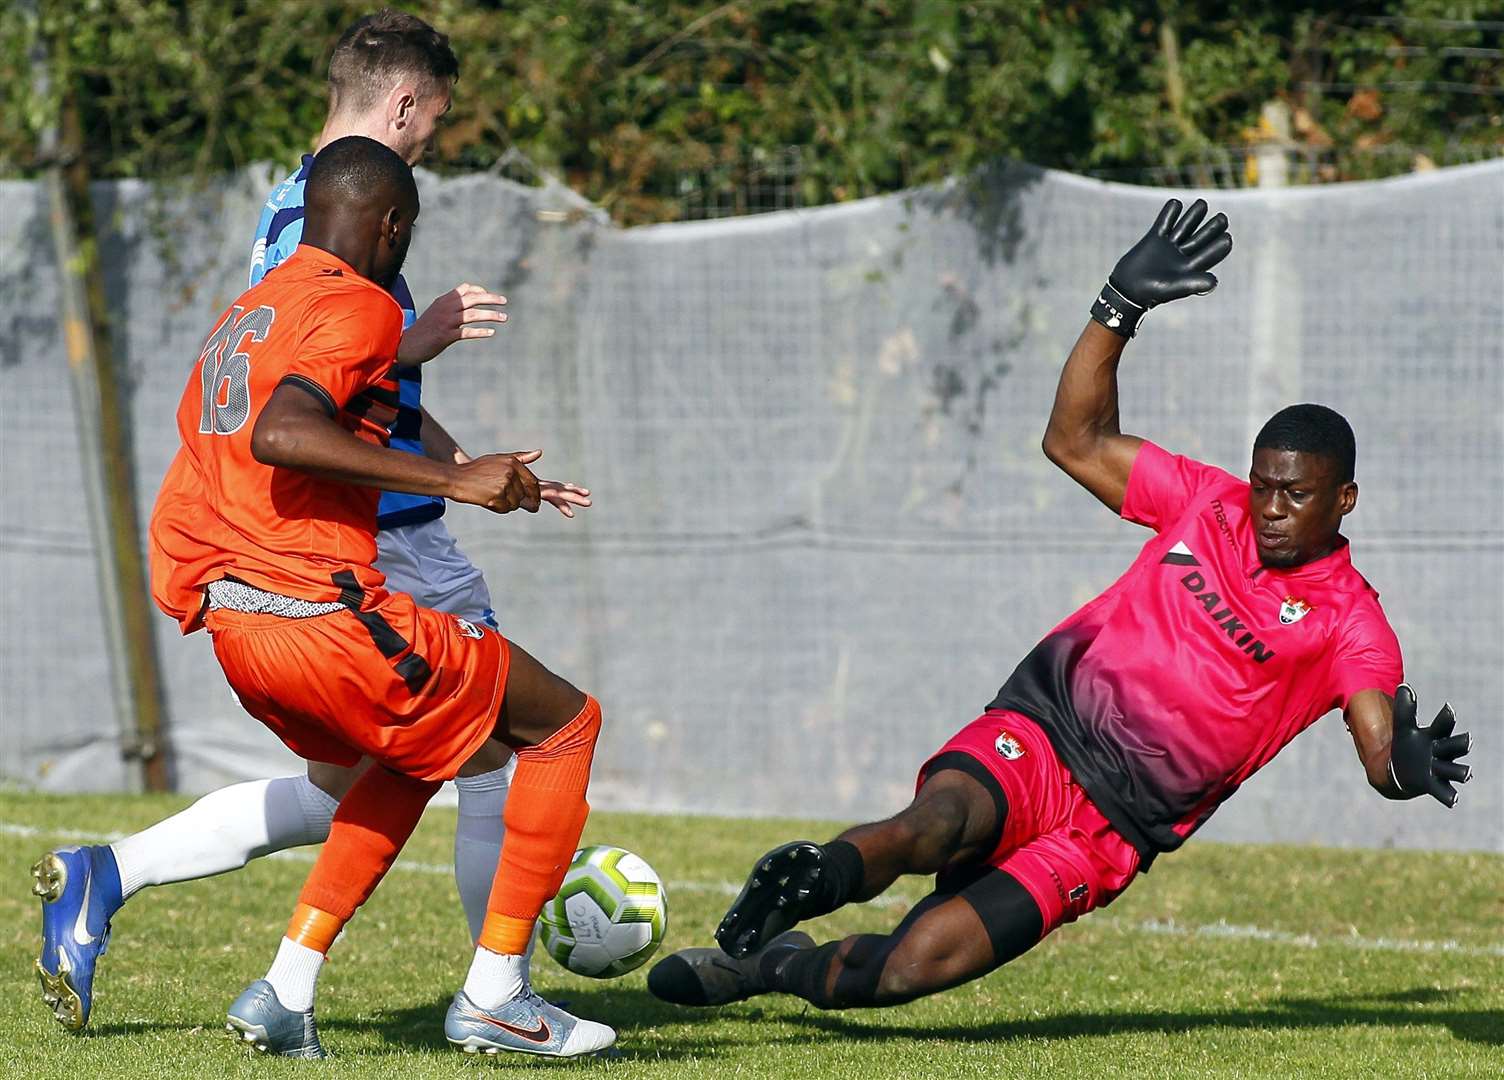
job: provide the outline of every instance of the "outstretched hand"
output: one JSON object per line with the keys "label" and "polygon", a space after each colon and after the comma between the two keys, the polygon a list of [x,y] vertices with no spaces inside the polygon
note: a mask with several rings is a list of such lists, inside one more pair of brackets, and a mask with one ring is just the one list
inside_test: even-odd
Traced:
{"label": "outstretched hand", "polygon": [[573,518],[575,514],[574,507],[589,508],[592,504],[589,490],[575,484],[550,480],[539,480],[539,492],[542,500],[552,505],[566,518]]}
{"label": "outstretched hand", "polygon": [[495,325],[508,321],[506,313],[495,309],[507,304],[506,297],[470,283],[463,283],[435,300],[402,335],[397,354],[398,362],[407,365],[426,363],[456,341],[494,337]]}
{"label": "outstretched hand", "polygon": [[1453,783],[1466,783],[1471,777],[1471,769],[1456,760],[1470,751],[1471,741],[1469,733],[1453,734],[1456,718],[1449,703],[1444,705],[1427,728],[1418,728],[1416,721],[1417,699],[1409,684],[1401,684],[1395,692],[1392,717],[1393,739],[1390,750],[1389,772],[1391,781],[1403,794],[1411,796],[1429,794],[1449,808],[1454,807],[1459,797]]}
{"label": "outstretched hand", "polygon": [[542,456],[541,449],[511,454],[491,454],[456,464],[459,475],[449,496],[453,500],[484,507],[496,513],[507,513],[520,508],[534,514],[540,507],[540,483],[528,467]]}
{"label": "outstretched hand", "polygon": [[[575,516],[575,507],[586,508],[593,506],[590,489],[571,483],[538,478],[536,482],[540,500],[554,506],[564,517],[571,518]],[[458,465],[465,465],[476,461],[456,445],[453,451],[453,462]],[[503,455],[530,463],[541,457],[542,450],[528,452],[524,455]]]}
{"label": "outstretched hand", "polygon": [[1182,212],[1182,203],[1172,198],[1164,204],[1152,228],[1117,263],[1091,312],[1094,319],[1120,336],[1132,337],[1140,320],[1150,308],[1166,302],[1214,290],[1218,279],[1209,271],[1226,257],[1234,246],[1225,215],[1219,213],[1203,223],[1208,208],[1204,200],[1198,199]]}

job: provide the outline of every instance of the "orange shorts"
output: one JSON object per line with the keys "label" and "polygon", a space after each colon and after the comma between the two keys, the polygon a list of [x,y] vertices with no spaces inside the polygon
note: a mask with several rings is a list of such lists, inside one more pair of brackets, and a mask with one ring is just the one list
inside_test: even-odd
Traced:
{"label": "orange shorts", "polygon": [[356,609],[299,619],[221,609],[208,611],[205,622],[224,673],[243,706],[302,758],[350,767],[367,755],[398,772],[424,780],[449,780],[492,733],[502,701],[509,661],[509,644],[495,630],[416,605],[407,594],[389,592]]}

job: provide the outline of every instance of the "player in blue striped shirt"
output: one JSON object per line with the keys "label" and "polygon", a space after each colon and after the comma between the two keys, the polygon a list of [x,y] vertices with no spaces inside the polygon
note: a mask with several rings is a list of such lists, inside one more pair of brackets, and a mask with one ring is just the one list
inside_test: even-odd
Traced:
{"label": "player in blue striped shirt", "polygon": [[[327,837],[335,807],[360,770],[309,762],[307,775],[246,782],[212,792],[176,816],[110,845],[57,852],[68,865],[73,885],[44,906],[44,944],[38,966],[46,1001],[64,1026],[80,1028],[89,1020],[95,960],[104,950],[111,916],[138,888],[219,874],[280,849],[321,842]],[[459,66],[446,37],[414,17],[386,10],[360,20],[343,34],[330,60],[330,110],[317,147],[348,135],[366,135],[389,146],[411,164],[421,159],[448,104]],[[378,513],[378,565],[392,590],[407,592],[421,605],[496,627],[485,579],[458,547],[443,522],[444,499],[383,492]],[[391,289],[404,311],[404,332],[398,352],[399,408],[390,436],[391,447],[446,460],[468,461],[462,449],[421,405],[421,366],[458,340],[489,338],[507,317],[498,309],[506,299],[477,285],[463,284],[433,302],[419,317],[406,281],[399,276]],[[472,939],[478,936],[499,858],[503,812],[513,765],[509,754],[493,740],[458,776],[459,818],[455,843],[455,872]],[[261,215],[252,252],[250,283],[255,284],[295,250],[303,232],[303,181],[313,157],[309,155],[271,194]],[[269,975],[286,1007],[297,1011],[304,986],[311,999],[314,972],[280,971],[281,954]],[[574,485],[540,480],[540,494],[566,516],[590,504],[589,491]]]}

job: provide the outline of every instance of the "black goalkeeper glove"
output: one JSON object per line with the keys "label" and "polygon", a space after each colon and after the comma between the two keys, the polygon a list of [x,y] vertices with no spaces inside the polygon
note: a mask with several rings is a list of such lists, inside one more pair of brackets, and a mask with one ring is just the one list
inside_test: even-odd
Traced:
{"label": "black goalkeeper glove", "polygon": [[1233,247],[1226,217],[1221,212],[1202,225],[1208,207],[1204,201],[1198,198],[1183,214],[1179,200],[1167,200],[1151,230],[1119,260],[1093,306],[1091,316],[1110,331],[1130,339],[1150,307],[1195,294],[1207,294],[1215,288],[1218,280],[1208,271],[1226,257]]}
{"label": "black goalkeeper glove", "polygon": [[1450,704],[1444,704],[1428,728],[1422,729],[1416,725],[1417,700],[1413,691],[1406,683],[1396,689],[1392,714],[1393,738],[1390,750],[1389,776],[1393,785],[1406,799],[1429,794],[1449,808],[1455,805],[1458,795],[1452,783],[1466,783],[1471,777],[1471,769],[1455,760],[1470,751],[1470,734],[1453,735],[1455,716]]}

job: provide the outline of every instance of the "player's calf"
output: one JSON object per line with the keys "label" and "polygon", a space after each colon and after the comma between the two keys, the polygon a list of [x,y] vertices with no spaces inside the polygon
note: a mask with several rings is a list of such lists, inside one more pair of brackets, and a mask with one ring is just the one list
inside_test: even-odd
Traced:
{"label": "player's calf", "polygon": [[1026,889],[1009,875],[984,867],[943,876],[938,891],[917,904],[892,933],[855,935],[840,941],[779,953],[764,961],[759,973],[766,990],[793,994],[823,1009],[895,1006],[974,980],[1022,954],[1040,940],[1044,925],[1042,913]]}
{"label": "player's calf", "polygon": [[845,900],[864,901],[881,894],[903,875],[934,875],[948,868],[985,857],[995,845],[1002,813],[993,796],[968,776],[947,768],[931,775],[908,807],[885,821],[853,827],[838,838],[857,849],[861,862],[857,883]]}
{"label": "player's calf", "polygon": [[720,947],[733,958],[745,957],[800,922],[832,912],[847,903],[875,898],[903,874],[931,874],[987,856],[997,844],[1007,805],[995,782],[991,790],[968,772],[942,764],[927,774],[914,801],[897,815],[883,821],[854,827],[825,845],[796,840],[762,855],[715,933]]}
{"label": "player's calf", "polygon": [[[506,704],[498,724],[498,734],[516,740],[517,766],[505,812],[505,839],[470,970],[445,1023],[450,1043],[467,1052],[518,1051],[560,1057],[592,1052],[610,1045],[616,1037],[609,1027],[571,1016],[537,998],[527,982],[527,949],[541,906],[557,893],[580,837],[589,809],[585,796],[602,716],[599,703],[550,673],[520,649],[514,648]],[[560,708],[576,710],[561,720]]]}
{"label": "player's calf", "polygon": [[602,719],[600,705],[594,698],[582,694],[578,712],[537,744],[517,747],[517,765],[505,811],[506,835],[478,943],[496,954],[519,954],[525,949],[542,905],[558,891],[589,812],[586,791]]}
{"label": "player's calf", "polygon": [[[874,953],[865,967],[879,967],[870,1000],[851,1003],[889,1006],[903,1004],[944,990],[979,977],[999,964],[991,950],[980,949],[974,941],[960,940],[945,928],[920,924],[902,935],[896,935],[890,947]],[[862,972],[860,983],[871,983],[874,977],[869,969]],[[838,988],[841,984],[841,971],[835,981]],[[847,963],[847,968],[858,968],[856,964]]]}
{"label": "player's calf", "polygon": [[822,1009],[889,1007],[904,1004],[980,977],[997,966],[976,944],[931,950],[932,941],[896,933],[886,935],[876,934],[855,935],[842,940],[793,951],[773,958],[776,962],[764,965],[763,976],[765,991],[790,993]]}

